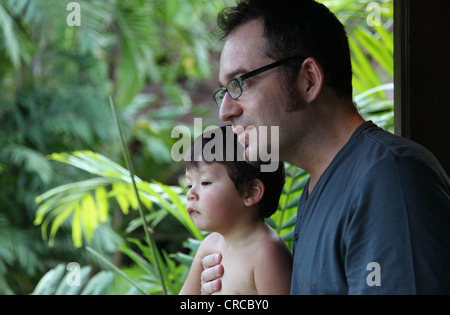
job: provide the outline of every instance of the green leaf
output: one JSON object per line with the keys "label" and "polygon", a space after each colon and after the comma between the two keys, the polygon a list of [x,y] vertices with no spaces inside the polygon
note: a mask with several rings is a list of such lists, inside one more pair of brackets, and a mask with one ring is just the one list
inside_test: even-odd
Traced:
{"label": "green leaf", "polygon": [[69,285],[68,283],[69,277],[73,276],[70,272],[66,272],[66,276],[64,278],[60,283],[55,292],[55,295],[79,295],[82,289],[89,280],[90,272],[91,274],[92,269],[90,266],[86,266],[80,269],[80,285]]}
{"label": "green leaf", "polygon": [[105,295],[108,293],[109,289],[111,286],[114,279],[114,274],[111,272],[106,271],[102,271],[95,275],[88,283],[84,289],[81,293],[81,295]]}
{"label": "green leaf", "polygon": [[138,284],[128,277],[125,273],[115,266],[107,259],[104,257],[99,253],[93,249],[89,247],[87,247],[87,250],[93,254],[98,258],[105,263],[110,267],[117,273],[120,275],[129,282],[133,286],[144,294],[146,294],[146,291],[139,286]]}
{"label": "green leaf", "polygon": [[174,258],[174,259],[185,266],[190,268],[193,261],[193,257],[183,253],[179,252],[171,256]]}
{"label": "green leaf", "polygon": [[353,82],[356,86],[357,90],[361,92],[380,85],[380,82],[378,76],[374,70],[368,59],[361,49],[356,43],[353,37],[349,37],[349,42],[353,58],[352,59],[352,65],[354,76],[358,79],[357,81],[353,80]]}
{"label": "green leaf", "polygon": [[[131,259],[148,274],[157,279],[157,276],[155,271],[149,263],[137,253],[125,245],[123,245],[119,247],[119,249],[122,253],[126,255]],[[140,247],[142,248],[141,244],[137,240],[129,238],[128,240],[134,243]],[[149,252],[148,249],[147,252]]]}
{"label": "green leaf", "polygon": [[75,206],[75,210],[73,214],[72,227],[72,237],[74,245],[77,249],[82,247],[82,233],[81,216],[81,212],[80,207],[78,204]]}
{"label": "green leaf", "polygon": [[96,206],[98,210],[98,218],[101,223],[106,222],[108,218],[109,206],[107,191],[105,187],[101,186],[95,190],[95,196]]}
{"label": "green leaf", "polygon": [[120,208],[125,215],[129,214],[130,203],[128,198],[130,191],[128,188],[123,185],[118,183],[114,183],[112,186],[112,190],[110,194],[110,196],[115,197],[118,203]]}
{"label": "green leaf", "polygon": [[[54,244],[54,240],[57,232],[59,228],[68,218],[72,213],[72,208],[71,207],[67,208],[67,207],[62,206],[55,210],[55,213],[58,213],[56,217],[53,221],[50,232],[49,241],[49,245],[51,248]],[[63,212],[60,214],[57,212]]]}
{"label": "green leaf", "polygon": [[[367,51],[373,59],[375,59],[393,78],[393,51],[392,47],[393,43],[393,39],[389,39],[385,38],[389,42],[382,41],[378,38],[376,38],[366,29],[358,27],[354,30],[353,35],[358,41]],[[381,26],[375,28],[379,33],[383,32],[383,28]],[[386,38],[387,33],[383,33]]]}
{"label": "green leaf", "polygon": [[98,224],[96,206],[93,198],[91,194],[86,194],[82,200],[81,208],[81,212],[84,229],[86,237],[88,241],[92,240],[94,233],[94,231]]}
{"label": "green leaf", "polygon": [[296,213],[289,218],[289,219],[284,222],[280,229],[281,230],[288,228],[290,228],[294,227],[297,219],[297,213]]}
{"label": "green leaf", "polygon": [[54,294],[55,290],[56,290],[57,286],[63,277],[65,272],[66,268],[64,264],[60,264],[55,268],[46,273],[41,279],[33,291],[32,295],[50,295]]}
{"label": "green leaf", "polygon": [[2,36],[6,50],[15,68],[19,68],[20,64],[20,44],[15,32],[15,24],[12,18],[3,7],[4,6],[0,5],[0,30],[2,30]]}

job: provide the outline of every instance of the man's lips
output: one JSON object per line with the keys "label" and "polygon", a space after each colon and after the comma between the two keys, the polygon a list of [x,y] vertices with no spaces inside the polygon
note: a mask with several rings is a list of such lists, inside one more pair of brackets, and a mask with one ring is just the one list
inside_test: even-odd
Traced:
{"label": "man's lips", "polygon": [[245,127],[241,126],[234,126],[233,128],[233,132],[238,136],[243,132],[245,131]]}
{"label": "man's lips", "polygon": [[246,127],[242,126],[234,126],[233,128],[233,132],[237,135],[238,139],[238,140],[242,145],[245,149],[249,146],[251,139],[255,139],[253,141],[257,139],[256,127],[252,125]]}

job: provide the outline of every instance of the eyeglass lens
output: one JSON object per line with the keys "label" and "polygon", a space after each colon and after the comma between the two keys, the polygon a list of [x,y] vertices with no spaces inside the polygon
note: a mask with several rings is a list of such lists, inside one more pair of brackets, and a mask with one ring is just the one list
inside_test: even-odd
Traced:
{"label": "eyeglass lens", "polygon": [[242,89],[240,84],[237,79],[230,81],[227,85],[226,89],[222,89],[217,92],[215,96],[216,103],[220,106],[221,105],[226,93],[228,92],[231,97],[231,98],[236,99],[242,94]]}

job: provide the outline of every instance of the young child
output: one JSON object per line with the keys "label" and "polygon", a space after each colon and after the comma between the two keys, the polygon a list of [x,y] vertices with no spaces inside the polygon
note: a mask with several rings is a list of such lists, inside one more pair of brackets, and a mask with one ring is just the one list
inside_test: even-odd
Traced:
{"label": "young child", "polygon": [[[227,127],[222,127],[214,132],[206,133],[196,139],[187,156],[191,158],[186,163],[186,178],[189,190],[187,194],[187,210],[192,220],[200,230],[211,232],[203,241],[194,258],[189,274],[180,294],[201,294],[202,259],[207,255],[219,252],[222,254],[222,264],[225,271],[221,279],[222,287],[218,294],[240,294],[244,295],[261,294],[289,294],[292,268],[292,255],[283,240],[265,222],[264,217],[270,217],[276,210],[285,180],[284,165],[280,163],[277,172],[260,172],[260,168],[249,164],[239,157],[243,150],[234,133],[225,131]],[[215,146],[211,143],[219,131],[223,136],[221,141],[214,140]],[[204,152],[209,147],[213,156],[206,157]],[[226,147],[232,144],[234,148]],[[222,150],[218,149],[223,143]]]}

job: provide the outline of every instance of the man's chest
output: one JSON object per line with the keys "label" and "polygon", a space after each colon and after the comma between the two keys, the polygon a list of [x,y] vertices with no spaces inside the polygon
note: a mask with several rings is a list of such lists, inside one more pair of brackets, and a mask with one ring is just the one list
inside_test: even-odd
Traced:
{"label": "man's chest", "polygon": [[293,246],[294,254],[294,263],[291,294],[339,294],[347,291],[347,287],[345,279],[344,260],[346,249],[344,237],[349,218],[346,210],[349,206],[342,199],[331,199],[318,201],[313,199],[306,201],[299,209],[296,225],[294,232],[294,242]]}

